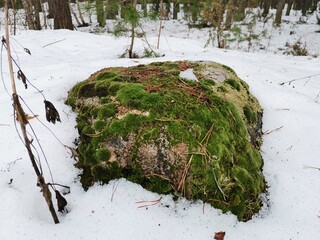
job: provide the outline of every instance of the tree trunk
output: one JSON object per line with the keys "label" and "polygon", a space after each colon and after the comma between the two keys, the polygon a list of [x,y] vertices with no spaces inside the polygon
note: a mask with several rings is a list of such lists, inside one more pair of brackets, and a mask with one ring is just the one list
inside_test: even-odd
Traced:
{"label": "tree trunk", "polygon": [[271,0],[264,0],[263,7],[263,11],[262,16],[265,18],[268,16],[271,5]]}
{"label": "tree trunk", "polygon": [[176,20],[178,19],[178,14],[180,10],[179,11],[180,7],[179,2],[174,2],[173,5],[173,19],[177,19]]}
{"label": "tree trunk", "polygon": [[282,16],[282,12],[285,4],[285,0],[279,0],[277,7],[276,15],[274,24],[275,24],[276,27],[279,27],[281,23]]}
{"label": "tree trunk", "polygon": [[104,3],[103,0],[96,0],[96,6],[97,20],[99,24],[100,27],[105,27],[106,23],[104,7]]}
{"label": "tree trunk", "polygon": [[23,7],[25,11],[26,17],[26,21],[27,25],[30,30],[35,30],[34,18],[32,2],[31,0],[22,0]]}
{"label": "tree trunk", "polygon": [[230,30],[232,24],[233,18],[234,7],[233,3],[234,4],[232,0],[230,0],[226,8],[227,10],[226,14],[225,27],[226,30]]}
{"label": "tree trunk", "polygon": [[106,18],[109,19],[116,19],[117,13],[118,15],[119,6],[120,5],[118,5],[116,0],[107,0],[106,14]]}
{"label": "tree trunk", "polygon": [[[133,48],[134,44],[135,34],[135,28],[134,24],[131,24],[131,42],[128,50],[129,58],[134,58]],[[135,9],[136,9],[137,1],[138,0],[133,0],[132,4],[134,8]]]}
{"label": "tree trunk", "polygon": [[290,14],[290,12],[293,5],[293,0],[288,0],[287,9],[286,10],[286,14],[284,15],[289,16]]}
{"label": "tree trunk", "polygon": [[54,8],[52,10],[54,21],[54,29],[66,29],[73,30],[74,28],[72,22],[71,12],[70,9],[69,2],[65,0],[49,0],[51,1],[50,8]]}
{"label": "tree trunk", "polygon": [[41,30],[40,14],[41,10],[42,12],[40,0],[33,0],[32,3],[33,1],[34,11],[34,24],[35,30]]}
{"label": "tree trunk", "polygon": [[79,14],[79,16],[81,23],[82,26],[87,26],[87,24],[84,20],[81,10],[79,2],[79,0],[76,0],[77,9]]}
{"label": "tree trunk", "polygon": [[296,10],[301,10],[301,0],[294,0],[294,4],[293,9]]}

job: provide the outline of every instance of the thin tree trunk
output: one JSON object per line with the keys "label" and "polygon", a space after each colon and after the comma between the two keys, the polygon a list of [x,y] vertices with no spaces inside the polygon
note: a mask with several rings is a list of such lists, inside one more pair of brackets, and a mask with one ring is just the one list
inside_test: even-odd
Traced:
{"label": "thin tree trunk", "polygon": [[79,0],[76,0],[77,9],[79,14],[80,22],[81,20],[81,25],[83,26],[87,25],[85,21],[84,20],[81,10]]}
{"label": "thin tree trunk", "polygon": [[40,14],[41,10],[41,5],[40,0],[33,0],[34,12],[34,24],[35,30],[41,30]]}
{"label": "thin tree trunk", "polygon": [[271,0],[264,0],[263,9],[262,17],[263,16],[265,18],[268,16],[271,5]]}
{"label": "thin tree trunk", "polygon": [[13,13],[13,34],[16,35],[16,17],[17,11],[15,7],[15,1],[13,0],[11,0],[11,2]]}
{"label": "thin tree trunk", "polygon": [[287,9],[286,10],[286,14],[284,15],[289,16],[290,14],[290,12],[292,8],[293,4],[293,0],[288,0]]}
{"label": "thin tree trunk", "polygon": [[282,12],[285,4],[285,0],[279,0],[277,7],[276,15],[274,23],[276,27],[279,27],[281,24],[282,16]]}
{"label": "thin tree trunk", "polygon": [[227,9],[226,12],[225,28],[227,30],[229,30],[231,28],[234,8],[233,3],[233,2],[234,1],[230,0],[226,8]]}
{"label": "thin tree trunk", "polygon": [[[133,50],[135,35],[135,27],[132,23],[131,28],[131,42],[128,50],[129,58],[134,58]],[[137,2],[137,0],[133,0],[133,4],[132,2],[134,8],[136,8]]]}
{"label": "thin tree trunk", "polygon": [[175,1],[177,2],[173,2],[173,19],[177,19],[176,20],[178,19],[178,15],[180,8],[180,6],[179,1]]}
{"label": "thin tree trunk", "polygon": [[23,7],[25,11],[26,16],[26,20],[28,28],[31,30],[35,30],[34,19],[33,13],[33,9],[31,0],[22,0]]}
{"label": "thin tree trunk", "polygon": [[44,4],[43,4],[42,0],[40,0],[41,8],[42,14],[43,12],[43,16],[44,26],[46,30],[47,28],[47,17],[46,12],[44,8]]}
{"label": "thin tree trunk", "polygon": [[78,27],[82,25],[81,24],[78,17],[74,11],[71,5],[70,4],[70,8],[71,14],[72,14],[74,18],[77,23],[77,25]]}
{"label": "thin tree trunk", "polygon": [[159,49],[160,41],[161,32],[162,28],[162,24],[164,11],[163,6],[163,0],[160,0],[160,22],[158,35],[157,44],[157,49]]}

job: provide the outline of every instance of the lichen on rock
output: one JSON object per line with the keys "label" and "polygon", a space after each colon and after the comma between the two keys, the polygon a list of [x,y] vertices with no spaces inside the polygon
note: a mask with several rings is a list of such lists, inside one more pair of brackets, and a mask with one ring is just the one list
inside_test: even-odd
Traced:
{"label": "lichen on rock", "polygon": [[[78,149],[79,160],[75,165],[82,170],[81,183],[86,189],[96,182],[107,183],[113,179],[124,177],[131,181],[141,184],[146,189],[162,194],[178,194],[192,200],[200,199],[225,212],[230,211],[237,216],[239,220],[249,220],[261,207],[260,194],[266,191],[266,184],[262,173],[263,161],[259,151],[261,144],[262,110],[257,100],[250,94],[248,85],[236,76],[234,71],[228,67],[214,62],[197,62],[182,61],[178,62],[158,62],[130,67],[105,68],[92,75],[86,80],[75,85],[70,91],[67,102],[77,114],[77,127],[80,135]],[[198,81],[193,81],[179,75],[190,68]]]}

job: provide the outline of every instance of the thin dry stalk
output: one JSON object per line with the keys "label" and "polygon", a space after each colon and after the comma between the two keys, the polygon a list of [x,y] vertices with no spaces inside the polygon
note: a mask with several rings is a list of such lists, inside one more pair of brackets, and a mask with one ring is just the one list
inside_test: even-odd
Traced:
{"label": "thin dry stalk", "polygon": [[31,146],[31,142],[27,134],[26,125],[29,123],[27,119],[24,111],[20,103],[18,94],[17,93],[16,87],[13,70],[12,58],[10,46],[9,30],[9,26],[8,22],[9,18],[8,11],[8,0],[6,0],[5,3],[6,26],[5,30],[6,40],[6,45],[8,61],[10,74],[11,84],[12,89],[13,93],[12,95],[13,99],[13,103],[14,109],[20,124],[21,130],[23,136],[24,144],[28,152],[30,160],[38,178],[38,182],[42,191],[44,197],[46,201],[53,219],[56,224],[59,223],[59,220],[56,213],[52,203],[51,194],[49,189],[38,167],[34,156],[32,150]]}
{"label": "thin dry stalk", "polygon": [[280,127],[279,127],[275,129],[271,130],[268,130],[262,134],[266,135],[271,134],[271,133],[276,132],[282,129],[284,127],[282,126]]}
{"label": "thin dry stalk", "polygon": [[146,204],[139,206],[138,207],[138,208],[142,208],[156,205],[160,203],[162,199],[162,197],[158,198],[160,199],[149,201],[139,201],[135,203],[138,204],[146,203]]}

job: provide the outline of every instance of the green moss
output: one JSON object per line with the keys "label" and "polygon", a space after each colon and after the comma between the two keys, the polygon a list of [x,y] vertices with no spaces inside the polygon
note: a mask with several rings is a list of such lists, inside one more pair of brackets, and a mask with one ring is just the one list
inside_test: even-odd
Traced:
{"label": "green moss", "polygon": [[104,72],[103,72],[97,75],[96,78],[97,81],[109,79],[114,77],[117,76],[117,73],[116,73],[112,71],[106,71]]}
{"label": "green moss", "polygon": [[137,133],[137,132],[146,121],[147,123],[147,117],[133,114],[129,114],[122,118],[123,119],[118,119],[111,122],[108,129],[106,134],[109,136],[120,136],[127,137],[131,133]]}
{"label": "green moss", "polygon": [[224,65],[222,65],[223,68],[227,70],[235,76],[237,76],[236,72],[234,70],[228,66]]}
{"label": "green moss", "polygon": [[238,91],[240,91],[240,85],[236,80],[232,79],[229,79],[225,80],[225,83],[228,84],[234,89]]}
{"label": "green moss", "polygon": [[205,85],[210,86],[215,86],[216,84],[216,83],[213,79],[209,79],[205,78],[206,79],[202,79],[201,82],[202,83]]}
{"label": "green moss", "polygon": [[105,148],[101,148],[97,150],[95,154],[95,158],[100,162],[103,161],[105,162],[109,160],[111,156],[111,154],[109,150]]}
{"label": "green moss", "polygon": [[103,120],[97,120],[93,123],[93,127],[96,131],[101,132],[106,126],[106,122]]}
{"label": "green moss", "polygon": [[[231,211],[241,220],[247,220],[262,206],[258,195],[265,190],[266,186],[262,173],[263,162],[258,150],[249,142],[248,127],[255,127],[257,117],[255,113],[262,111],[255,98],[248,94],[248,86],[236,77],[235,73],[227,69],[233,76],[223,83],[216,82],[204,74],[207,65],[211,68],[218,68],[220,73],[226,67],[216,64],[189,62],[165,62],[127,68],[111,68],[94,79],[77,84],[70,92],[66,102],[72,104],[74,110],[78,112],[77,123],[81,141],[78,147],[79,161],[76,166],[83,169],[81,182],[85,188],[97,181],[104,183],[116,178],[125,177],[129,180],[140,184],[146,189],[163,194],[181,192],[187,199],[200,199],[211,204],[225,212]],[[181,81],[178,75],[181,63],[192,67],[199,77],[201,83],[185,80]],[[188,161],[191,163],[183,187],[177,188]],[[110,163],[110,150],[104,146],[112,146],[117,153]],[[169,161],[167,156],[175,156],[173,160]],[[235,101],[230,103],[230,94]],[[178,152],[169,152],[176,147]],[[100,97],[96,102],[96,95]]]}
{"label": "green moss", "polygon": [[222,86],[220,86],[216,89],[220,92],[227,93],[228,92],[226,88]]}
{"label": "green moss", "polygon": [[96,96],[95,85],[95,83],[85,83],[87,84],[80,85],[80,86],[77,92],[77,98],[88,98]]}
{"label": "green moss", "polygon": [[95,85],[95,91],[97,96],[102,97],[107,96],[109,92],[110,80],[102,80],[98,82]]}
{"label": "green moss", "polygon": [[111,117],[113,117],[117,112],[118,111],[117,104],[113,103],[107,103],[100,107],[98,114],[98,118],[101,119],[105,119]]}
{"label": "green moss", "polygon": [[256,120],[256,115],[252,110],[250,107],[246,106],[243,109],[244,114],[247,120],[250,124],[255,123],[257,119]]}
{"label": "green moss", "polygon": [[172,184],[167,180],[157,176],[152,176],[145,180],[142,186],[151,191],[156,192],[160,194],[167,194],[172,193]]}
{"label": "green moss", "polygon": [[96,164],[96,165],[92,167],[91,172],[93,179],[95,179],[95,181],[99,181],[104,183],[108,183],[110,180],[117,179],[122,177],[122,172],[120,166],[115,162],[113,162],[113,163],[101,165],[100,164]]}

